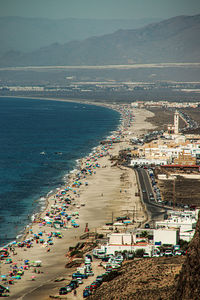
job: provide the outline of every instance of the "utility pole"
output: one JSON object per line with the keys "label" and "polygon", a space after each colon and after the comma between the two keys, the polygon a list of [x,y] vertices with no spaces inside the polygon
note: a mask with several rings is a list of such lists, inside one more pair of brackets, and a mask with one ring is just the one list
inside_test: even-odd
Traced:
{"label": "utility pole", "polygon": [[173,185],[173,210],[175,210],[175,204],[176,196],[175,191],[176,193],[175,188],[175,182],[176,178],[174,176]]}

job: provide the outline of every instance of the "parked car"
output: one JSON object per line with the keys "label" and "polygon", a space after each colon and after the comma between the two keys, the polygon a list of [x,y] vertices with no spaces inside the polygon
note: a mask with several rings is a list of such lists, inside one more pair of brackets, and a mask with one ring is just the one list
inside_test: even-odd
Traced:
{"label": "parked car", "polygon": [[179,256],[183,254],[181,250],[176,250],[174,254],[175,255],[179,255]]}
{"label": "parked car", "polygon": [[94,276],[94,273],[91,271],[89,271],[85,273],[87,274],[85,275],[90,276]]}
{"label": "parked car", "polygon": [[149,253],[144,253],[143,256],[143,258],[149,258],[150,257]]}
{"label": "parked car", "polygon": [[78,273],[73,273],[72,276],[73,279],[78,278],[87,279],[88,277],[88,275],[87,274],[83,274],[76,272]]}
{"label": "parked car", "polygon": [[83,298],[86,298],[90,296],[91,295],[91,291],[86,289],[84,289],[83,292]]}
{"label": "parked car", "polygon": [[69,284],[70,287],[71,285],[72,289],[76,289],[79,285],[78,280],[76,279],[75,279],[71,280],[71,282]]}
{"label": "parked car", "polygon": [[83,284],[83,282],[82,278],[79,278],[78,276],[77,280],[79,284]]}
{"label": "parked car", "polygon": [[94,283],[91,283],[90,287],[90,291],[94,290],[94,289],[98,288],[98,283],[96,282],[92,282]]}
{"label": "parked car", "polygon": [[92,261],[92,256],[90,254],[86,254],[86,256],[89,260],[90,258],[91,263]]}
{"label": "parked car", "polygon": [[122,263],[124,259],[122,255],[119,255],[114,257],[115,262],[120,263]]}
{"label": "parked car", "polygon": [[170,250],[165,250],[165,256],[173,256],[173,252]]}
{"label": "parked car", "polygon": [[99,275],[96,277],[96,281],[98,281],[102,283],[104,280],[104,276],[103,275]]}
{"label": "parked car", "polygon": [[110,258],[110,256],[104,256],[102,259],[103,262],[108,262]]}
{"label": "parked car", "polygon": [[72,291],[72,286],[68,285],[64,287],[62,287],[60,288],[59,293],[60,295],[64,295]]}
{"label": "parked car", "polygon": [[155,253],[151,256],[154,257],[160,257],[160,254],[159,253]]}

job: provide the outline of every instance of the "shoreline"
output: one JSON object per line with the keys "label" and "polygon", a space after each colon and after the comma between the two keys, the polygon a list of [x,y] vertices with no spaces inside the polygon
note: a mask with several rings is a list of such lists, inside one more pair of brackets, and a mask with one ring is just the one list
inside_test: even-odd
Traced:
{"label": "shoreline", "polygon": [[[68,102],[73,103],[77,103],[89,105],[99,106],[108,107],[106,108],[115,110],[114,106],[115,107],[117,105],[124,105],[119,103],[113,104],[111,103],[107,104],[106,102],[90,101],[87,99],[69,99],[63,98],[45,97],[40,96],[42,97],[21,96],[0,96],[0,98],[17,98],[31,100],[29,99],[52,101]],[[126,103],[125,104],[126,106]]]}
{"label": "shoreline", "polygon": [[[55,194],[56,192],[57,187],[55,186],[53,190],[46,192],[40,197],[33,201],[36,202],[40,202],[40,198],[45,198],[44,202],[43,203],[38,205],[37,210],[31,212],[30,216],[26,224],[22,225],[23,226],[16,235],[15,239],[14,240],[0,246],[0,249],[4,247],[6,247],[11,243],[17,240],[17,242],[23,240],[26,236],[26,232],[28,228],[28,227],[32,225],[33,221],[41,215],[43,211],[45,211],[48,205],[48,202],[47,204],[49,198],[48,194]],[[70,99],[58,98],[36,97],[5,96],[0,96],[0,98],[15,98],[31,100],[44,100],[49,101],[64,102],[77,103],[87,105],[91,105],[104,107],[108,109],[115,110],[121,115],[119,111],[111,105],[107,105],[106,103],[97,103],[89,101],[83,100],[85,101]],[[66,185],[72,172],[73,173],[78,167],[79,169],[79,164],[82,159],[84,159],[84,157],[80,157],[74,161],[74,168],[67,171],[63,171],[63,174],[61,178],[62,184],[60,185]],[[103,139],[106,139],[115,132],[118,131],[122,124],[121,117],[119,119],[119,123],[114,131],[109,131],[108,135]],[[99,147],[101,141],[98,141],[98,144],[92,148],[88,150],[88,155],[89,155],[98,147]]]}
{"label": "shoreline", "polygon": [[[124,136],[119,143],[113,143],[110,149],[106,149],[106,155],[101,156],[94,159],[100,166],[93,169],[91,175],[87,174],[82,183],[74,195],[70,190],[68,195],[77,201],[79,208],[75,204],[73,209],[80,211],[78,221],[81,227],[75,228],[71,228],[64,230],[62,239],[55,239],[54,244],[51,248],[50,252],[47,252],[46,248],[39,244],[35,244],[35,239],[33,242],[34,246],[29,249],[15,249],[19,253],[15,256],[11,256],[13,260],[17,258],[18,264],[30,255],[31,260],[37,259],[41,259],[44,267],[42,267],[43,273],[36,276],[36,281],[30,282],[30,277],[32,273],[32,268],[28,270],[19,282],[11,288],[11,294],[10,299],[26,299],[26,293],[30,299],[30,292],[33,288],[37,290],[40,285],[46,283],[46,280],[51,280],[60,274],[64,274],[68,272],[64,267],[66,261],[59,261],[60,254],[64,258],[67,251],[67,247],[76,244],[79,240],[80,235],[84,233],[84,227],[87,220],[91,230],[99,228],[110,218],[113,213],[112,210],[121,211],[125,206],[124,199],[128,196],[123,192],[123,199],[119,198],[120,176],[128,172],[132,175],[130,171],[113,166],[109,159],[111,154],[113,156],[118,154],[120,149],[128,145],[130,137],[127,132],[127,128],[122,125],[125,120],[123,119],[118,127],[122,126],[121,130]],[[144,115],[142,120],[138,119],[138,124],[136,129],[135,118],[132,125],[135,132],[141,132],[141,130],[149,130],[149,123],[145,122],[146,117],[152,113],[142,110]],[[46,212],[55,201],[59,201],[55,198],[55,194],[51,194],[46,201],[46,209],[39,214],[38,218],[44,218]],[[41,228],[36,220],[29,228],[35,232],[44,228],[44,233],[45,237],[52,229],[46,226]],[[80,159],[80,165],[83,169],[87,164],[87,160],[94,152],[100,153],[102,145],[98,145],[93,150],[88,157]],[[69,174],[69,182],[77,178],[73,172]],[[26,238],[31,237],[30,230],[27,233]],[[141,115],[141,111],[136,109],[136,114]],[[112,183],[107,182],[112,175]],[[81,207],[80,198],[85,205]],[[44,299],[42,298],[33,296],[33,299]],[[88,181],[88,185],[85,185],[85,179]],[[106,208],[106,214],[101,210]],[[47,270],[51,267],[51,273]],[[127,207],[129,206],[128,201],[126,201]],[[136,184],[133,189],[137,189]],[[55,267],[52,271],[52,265]],[[95,204],[93,199],[96,199]],[[29,253],[27,256],[26,251]],[[72,209],[68,211],[74,211]]]}

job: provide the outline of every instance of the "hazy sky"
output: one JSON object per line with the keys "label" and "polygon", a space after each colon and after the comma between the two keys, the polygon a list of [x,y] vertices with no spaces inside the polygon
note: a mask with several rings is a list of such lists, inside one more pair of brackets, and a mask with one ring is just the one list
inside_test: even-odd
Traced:
{"label": "hazy sky", "polygon": [[79,18],[90,18],[99,19],[108,18],[113,19],[150,18],[152,17],[167,18],[179,15],[191,15],[200,14],[200,0],[0,0],[0,16],[13,16],[36,17],[44,17],[57,19],[70,17]]}

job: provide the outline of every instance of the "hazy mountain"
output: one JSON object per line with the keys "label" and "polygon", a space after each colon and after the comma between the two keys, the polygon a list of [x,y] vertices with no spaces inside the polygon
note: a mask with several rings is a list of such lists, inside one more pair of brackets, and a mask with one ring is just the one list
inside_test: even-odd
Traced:
{"label": "hazy mountain", "polygon": [[3,17],[2,17],[0,19],[0,53],[4,53],[8,51],[18,51],[27,52],[35,50],[42,47],[47,46],[53,43],[59,43],[63,44],[72,40],[82,40],[92,36],[96,36],[111,33],[119,29],[129,29],[138,28],[159,20],[161,19],[149,19],[127,20],[105,20],[83,19],[78,19],[72,18],[56,20],[41,18]]}
{"label": "hazy mountain", "polygon": [[200,62],[200,15],[194,16],[181,16],[148,25],[139,29],[119,30],[112,34],[89,38],[82,41],[72,41],[62,45],[57,43],[40,49],[31,53],[25,54],[14,52],[10,52],[0,58],[0,65],[18,66],[29,65],[93,65],[116,64],[145,63],[176,62]]}

